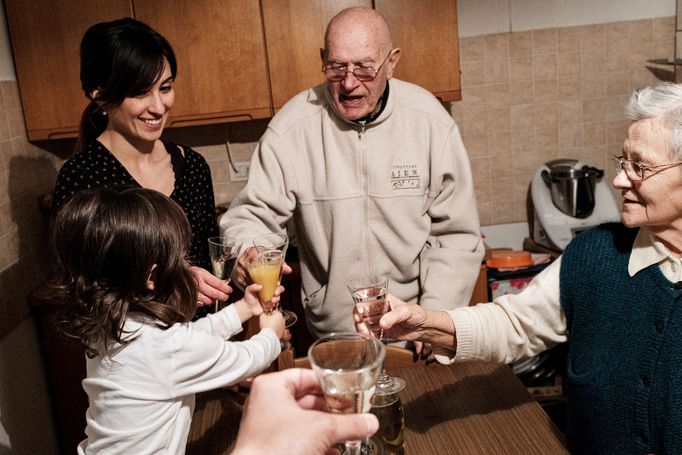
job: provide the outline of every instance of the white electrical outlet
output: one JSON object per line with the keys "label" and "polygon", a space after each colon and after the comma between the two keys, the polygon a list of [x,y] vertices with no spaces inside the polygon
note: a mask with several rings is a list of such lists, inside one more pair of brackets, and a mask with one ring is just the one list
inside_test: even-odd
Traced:
{"label": "white electrical outlet", "polygon": [[248,177],[250,162],[248,161],[240,161],[232,163],[236,169],[236,173],[234,170],[228,163],[230,181],[234,182],[247,181]]}

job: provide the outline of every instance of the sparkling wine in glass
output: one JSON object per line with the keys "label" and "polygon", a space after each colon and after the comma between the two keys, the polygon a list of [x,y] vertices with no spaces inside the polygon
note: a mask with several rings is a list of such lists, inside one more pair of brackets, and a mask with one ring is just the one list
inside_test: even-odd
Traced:
{"label": "sparkling wine in glass", "polygon": [[[379,321],[384,314],[389,311],[390,307],[387,297],[388,289],[388,278],[380,275],[365,275],[350,279],[347,283],[347,286],[354,301],[357,312],[361,315],[364,323],[372,335],[381,341],[385,342],[383,330],[379,325]],[[391,394],[396,394],[406,386],[404,380],[398,377],[390,376],[386,370],[382,368],[381,373],[377,382],[376,394],[384,395]]]}
{"label": "sparkling wine in glass", "polygon": [[[217,277],[229,283],[234,269],[238,260],[241,247],[241,243],[239,241],[225,237],[210,237],[208,240],[209,248],[209,252],[212,268],[212,273]],[[216,299],[214,311],[218,311],[220,302]]]}
{"label": "sparkling wine in glass", "polygon": [[[331,334],[320,338],[311,345],[308,352],[309,360],[320,381],[329,410],[334,413],[360,413],[369,412],[371,405],[371,399],[374,394],[377,380],[385,355],[385,347],[377,338],[351,332],[342,332]],[[361,451],[361,441],[346,441],[344,454],[349,455],[359,455]]]}
{"label": "sparkling wine in glass", "polygon": [[357,311],[361,316],[365,325],[372,334],[381,340],[383,339],[383,330],[379,325],[379,321],[383,315],[389,310],[389,305],[386,297],[387,293],[388,281],[387,277],[373,275],[369,275],[351,279],[348,281],[347,286],[353,298]]}

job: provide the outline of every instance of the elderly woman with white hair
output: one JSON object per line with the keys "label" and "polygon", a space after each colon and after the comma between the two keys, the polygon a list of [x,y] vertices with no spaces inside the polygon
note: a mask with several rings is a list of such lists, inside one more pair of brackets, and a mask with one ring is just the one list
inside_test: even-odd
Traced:
{"label": "elderly woman with white hair", "polygon": [[[574,453],[648,454],[682,453],[682,241],[682,84],[663,84],[657,87],[641,89],[632,95],[626,112],[631,120],[621,155],[613,158],[618,172],[612,183],[623,195],[622,223],[605,224],[576,236],[559,259],[537,276],[521,294],[503,296],[490,303],[447,311],[432,311],[391,297],[392,310],[379,321],[388,338],[428,342],[438,347],[438,360],[443,363],[477,359],[508,363],[537,354],[561,342],[569,341],[566,386],[568,401],[567,440]],[[357,330],[365,329],[356,315]]]}

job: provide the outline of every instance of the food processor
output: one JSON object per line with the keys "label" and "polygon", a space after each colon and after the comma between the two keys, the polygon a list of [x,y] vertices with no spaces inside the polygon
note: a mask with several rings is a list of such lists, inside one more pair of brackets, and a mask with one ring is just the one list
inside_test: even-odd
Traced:
{"label": "food processor", "polygon": [[583,231],[602,223],[620,221],[620,213],[617,203],[607,183],[603,179],[604,171],[573,159],[557,159],[546,163],[538,168],[531,182],[529,200],[529,229],[532,240],[541,247],[559,252],[563,251],[574,236]]}

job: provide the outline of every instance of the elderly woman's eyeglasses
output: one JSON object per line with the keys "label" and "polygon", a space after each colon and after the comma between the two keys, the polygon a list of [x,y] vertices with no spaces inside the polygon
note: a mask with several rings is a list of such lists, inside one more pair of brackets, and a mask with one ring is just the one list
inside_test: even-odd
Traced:
{"label": "elderly woman's eyeglasses", "polygon": [[665,169],[677,166],[682,165],[682,161],[651,166],[645,165],[640,162],[627,159],[622,156],[615,156],[612,158],[616,172],[619,172],[625,170],[627,176],[632,180],[642,180],[656,172],[659,172]]}
{"label": "elderly woman's eyeglasses", "polygon": [[327,80],[334,82],[343,80],[348,72],[352,73],[355,78],[362,82],[369,82],[375,79],[380,70],[396,49],[392,49],[380,65],[376,68],[369,66],[355,66],[352,70],[348,69],[348,66],[336,63],[326,64],[323,65],[322,70],[324,73]]}

